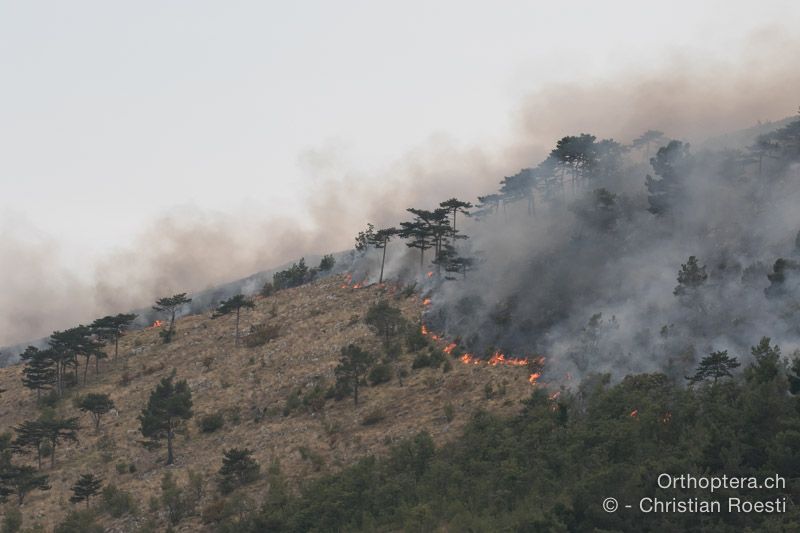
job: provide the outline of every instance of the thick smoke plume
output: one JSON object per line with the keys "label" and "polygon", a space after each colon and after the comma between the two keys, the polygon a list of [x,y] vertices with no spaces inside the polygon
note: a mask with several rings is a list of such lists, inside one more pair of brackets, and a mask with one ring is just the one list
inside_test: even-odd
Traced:
{"label": "thick smoke plume", "polygon": [[[58,244],[45,237],[31,241],[17,238],[15,228],[6,223],[0,230],[4,290],[0,296],[0,345],[21,342],[107,314],[148,306],[157,295],[199,290],[304,256],[350,248],[354,234],[369,221],[379,225],[396,224],[408,206],[428,208],[449,197],[470,199],[493,190],[498,180],[539,162],[560,136],[586,131],[626,142],[646,129],[662,129],[669,137],[699,140],[789,114],[797,105],[795,91],[800,75],[787,65],[799,47],[776,36],[768,44],[752,47],[742,63],[734,65],[675,59],[671,65],[644,73],[621,73],[606,80],[544,87],[528,95],[511,116],[514,141],[467,147],[439,134],[371,176],[347,171],[347,161],[332,166],[322,148],[301,155],[302,166],[315,175],[327,175],[308,193],[306,210],[293,219],[278,219],[266,215],[209,213],[198,210],[179,210],[154,221],[131,245],[99,259],[90,276],[69,271],[60,262]],[[672,320],[675,310],[669,301],[677,267],[690,253],[698,256],[713,269],[725,249],[742,268],[754,261],[769,262],[787,246],[798,226],[788,202],[795,190],[777,196],[778,206],[755,218],[728,208],[747,194],[733,187],[731,204],[702,189],[702,176],[687,208],[689,220],[681,235],[652,238],[654,222],[641,210],[645,167],[629,167],[617,193],[631,198],[632,218],[620,226],[633,232],[620,257],[606,258],[604,241],[576,247],[577,222],[571,211],[539,213],[533,223],[511,212],[507,223],[496,220],[466,228],[474,250],[482,250],[488,259],[472,279],[484,289],[477,316],[487,316],[534,276],[542,288],[566,284],[573,294],[586,285],[607,283],[612,294],[589,292],[551,310],[546,296],[519,295],[511,317],[538,330],[533,336],[514,331],[494,332],[486,342],[509,342],[515,348],[536,339],[535,347],[569,352],[568,341],[593,314],[603,312],[603,327],[614,331],[621,346],[655,324],[648,316]],[[700,233],[707,221],[691,219],[691,212],[708,214],[710,204],[721,213],[713,220],[716,231],[756,226],[766,240],[755,248],[727,243]],[[441,296],[448,307],[465,306],[462,290],[451,286]],[[558,275],[547,266],[548,258],[556,258],[566,270]],[[466,322],[451,326],[465,332],[482,323]],[[624,304],[634,298],[644,309]],[[542,323],[537,317],[543,313],[550,318]],[[403,245],[393,242],[392,250],[401,250]],[[614,314],[618,325],[608,325]]]}

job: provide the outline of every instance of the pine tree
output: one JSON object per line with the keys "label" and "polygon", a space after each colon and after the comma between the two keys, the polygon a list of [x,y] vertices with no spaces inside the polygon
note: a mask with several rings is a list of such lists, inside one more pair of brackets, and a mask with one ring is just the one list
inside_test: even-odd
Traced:
{"label": "pine tree", "polygon": [[229,450],[223,450],[223,464],[218,473],[219,478],[218,481],[219,489],[222,494],[228,494],[236,488],[255,481],[258,479],[260,471],[260,465],[252,456],[252,451],[246,448],[242,449],[233,448]]}
{"label": "pine tree", "polygon": [[156,440],[166,438],[168,450],[167,465],[174,464],[173,442],[175,429],[184,421],[192,417],[192,395],[186,380],[182,380],[176,383],[173,382],[175,371],[171,375],[162,379],[152,392],[146,406],[139,417],[141,434],[145,437]]}
{"label": "pine tree", "polygon": [[90,413],[94,422],[95,430],[99,430],[100,421],[102,416],[114,409],[114,403],[107,394],[91,393],[79,399],[78,404],[77,404],[80,411]]}
{"label": "pine tree", "polygon": [[379,283],[382,283],[383,279],[386,254],[388,243],[391,239],[393,237],[399,233],[399,230],[393,227],[381,229],[376,232],[370,237],[368,239],[369,244],[373,246],[374,248],[383,250],[381,264]]}
{"label": "pine tree", "polygon": [[175,333],[175,318],[178,309],[187,304],[191,303],[192,299],[186,297],[186,293],[181,293],[168,297],[163,297],[158,299],[152,308],[156,311],[166,313],[170,320],[167,331],[161,333],[163,339],[165,343],[169,343],[172,339]]}
{"label": "pine tree", "polygon": [[769,382],[776,378],[781,373],[781,351],[779,345],[770,346],[770,337],[762,337],[756,346],[751,347],[751,353],[755,361],[746,369],[746,377],[748,381],[752,381],[764,383]]}
{"label": "pine tree", "polygon": [[455,198],[451,198],[439,204],[441,208],[447,209],[449,214],[452,218],[452,222],[451,226],[453,239],[457,232],[457,214],[461,213],[469,217],[469,213],[467,210],[472,208],[474,206],[469,202],[465,202]]}
{"label": "pine tree", "polygon": [[374,356],[368,352],[364,351],[358,345],[351,344],[342,348],[341,353],[340,363],[335,369],[336,383],[339,390],[353,393],[355,406],[358,406],[359,390],[359,385],[365,378],[374,363]]}
{"label": "pine tree", "polygon": [[47,475],[38,473],[36,469],[27,465],[18,466],[12,465],[6,471],[3,476],[3,482],[11,491],[17,495],[19,505],[22,505],[27,494],[34,490],[39,490],[46,491],[50,489]]}
{"label": "pine tree", "polygon": [[239,333],[240,313],[242,308],[252,309],[255,307],[255,303],[241,294],[239,294],[221,302],[211,317],[215,318],[235,312],[235,346],[238,346],[239,340]]}
{"label": "pine tree", "polygon": [[68,441],[77,442],[77,431],[80,429],[77,416],[68,418],[40,418],[39,421],[50,445],[51,449],[51,468],[54,468],[56,455],[57,446],[60,441]]}
{"label": "pine tree", "polygon": [[134,321],[138,315],[134,314],[119,314],[115,315],[109,315],[95,320],[90,326],[91,330],[102,340],[106,342],[114,341],[114,361],[118,356],[118,348],[119,340]]}
{"label": "pine tree", "polygon": [[675,288],[673,292],[676,296],[693,293],[695,291],[705,283],[708,277],[705,265],[700,266],[695,256],[690,256],[686,264],[682,264],[677,279],[679,285]]}
{"label": "pine tree", "polygon": [[23,421],[19,426],[14,427],[17,436],[11,444],[13,450],[17,453],[28,453],[28,449],[30,448],[36,451],[38,468],[41,470],[42,462],[42,446],[48,439],[48,435],[45,427],[41,420]]}
{"label": "pine tree", "polygon": [[75,503],[79,503],[85,501],[87,508],[89,507],[90,499],[99,493],[103,483],[102,478],[98,477],[91,473],[86,474],[82,474],[76,483],[73,485],[72,490],[73,494],[70,498],[70,502]]}
{"label": "pine tree", "polygon": [[646,186],[648,193],[649,211],[658,216],[664,215],[675,209],[679,204],[684,188],[683,181],[691,163],[691,157],[689,151],[689,145],[678,141],[671,141],[667,146],[659,148],[658,152],[650,161],[655,174],[661,178],[656,179],[649,175],[646,176]]}
{"label": "pine tree", "polygon": [[88,367],[91,357],[95,357],[96,363],[96,373],[99,369],[99,359],[107,357],[105,353],[102,349],[104,343],[97,339],[92,330],[88,326],[80,325],[61,332],[54,332],[51,336],[51,346],[54,352],[56,352],[70,364],[74,366],[77,373],[77,358],[82,356],[86,359],[84,371],[84,386],[86,383]]}
{"label": "pine tree", "polygon": [[26,363],[23,369],[23,375],[22,382],[25,387],[36,391],[37,401],[41,399],[41,391],[52,389],[56,383],[57,377],[55,363],[49,350],[40,350],[30,345],[19,357]]}
{"label": "pine tree", "polygon": [[715,385],[720,378],[727,377],[732,377],[731,371],[741,365],[736,358],[729,357],[727,350],[713,352],[703,358],[698,366],[696,373],[693,376],[685,378],[692,384],[705,381],[712,380]]}
{"label": "pine tree", "polygon": [[399,308],[392,307],[387,300],[381,300],[369,307],[364,322],[375,330],[378,335],[382,338],[384,345],[388,346],[392,337],[398,334],[404,326],[405,321]]}

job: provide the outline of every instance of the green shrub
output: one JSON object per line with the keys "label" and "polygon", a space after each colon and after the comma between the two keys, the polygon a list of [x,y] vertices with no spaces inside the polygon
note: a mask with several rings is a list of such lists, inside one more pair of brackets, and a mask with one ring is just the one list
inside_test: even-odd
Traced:
{"label": "green shrub", "polygon": [[250,347],[254,347],[261,346],[280,336],[280,326],[276,324],[258,324],[252,326],[249,334],[242,339],[245,346]]}
{"label": "green shrub", "polygon": [[412,363],[412,369],[416,369],[428,367],[434,368],[438,368],[447,361],[447,359],[444,353],[432,346],[427,351],[427,353],[421,353],[417,355]]}
{"label": "green shrub", "polygon": [[224,426],[224,418],[221,412],[216,412],[218,413],[208,414],[203,416],[199,419],[198,424],[199,429],[204,433],[213,433]]}
{"label": "green shrub", "polygon": [[429,367],[431,366],[431,359],[429,355],[425,353],[419,353],[414,359],[412,363],[412,369],[417,369]]}
{"label": "green shrub", "polygon": [[423,335],[419,327],[409,327],[405,336],[406,348],[411,352],[417,352],[429,346],[429,341],[427,337]]}
{"label": "green shrub", "polygon": [[110,484],[103,488],[101,495],[100,507],[102,511],[107,513],[113,517],[118,518],[126,514],[136,514],[138,505],[134,497],[129,493],[116,487],[115,485]]}
{"label": "green shrub", "polygon": [[2,521],[2,528],[0,532],[5,533],[17,533],[21,528],[23,521],[23,517],[21,511],[16,507],[9,507],[6,511]]}
{"label": "green shrub", "polygon": [[327,390],[328,390],[324,383],[320,383],[318,382],[308,391],[303,395],[302,402],[303,406],[310,412],[314,413],[321,412],[324,408],[326,400]]}
{"label": "green shrub", "polygon": [[283,411],[283,416],[288,416],[294,411],[300,408],[303,403],[300,394],[300,390],[294,389],[296,390],[291,391],[286,401]]}
{"label": "green shrub", "polygon": [[104,528],[96,522],[96,516],[93,510],[78,510],[70,512],[64,520],[54,528],[53,533],[104,533]]}
{"label": "green shrub", "polygon": [[391,381],[393,374],[391,365],[384,363],[373,367],[368,376],[368,381],[374,386]]}
{"label": "green shrub", "polygon": [[447,422],[452,422],[455,416],[455,409],[452,403],[448,402],[444,407],[444,415]]}
{"label": "green shrub", "polygon": [[367,413],[362,421],[362,425],[367,426],[378,424],[386,418],[385,412],[380,408],[376,408],[371,411]]}
{"label": "green shrub", "polygon": [[304,446],[298,447],[298,451],[302,459],[310,462],[312,465],[315,471],[319,471],[324,465],[324,458],[319,454],[308,448]]}
{"label": "green shrub", "polygon": [[253,482],[257,480],[260,474],[260,465],[252,456],[252,451],[248,449],[238,449],[234,448],[229,450],[223,450],[223,464],[218,473],[218,483],[219,489],[222,494],[228,494],[236,488]]}

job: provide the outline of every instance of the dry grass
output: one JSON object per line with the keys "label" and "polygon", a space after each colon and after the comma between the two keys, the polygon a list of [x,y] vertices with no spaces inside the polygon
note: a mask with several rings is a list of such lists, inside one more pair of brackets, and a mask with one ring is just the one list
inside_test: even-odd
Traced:
{"label": "dry grass", "polygon": [[[199,314],[178,320],[176,337],[171,344],[162,344],[156,328],[132,332],[120,341],[120,361],[103,363],[100,374],[76,392],[108,393],[117,405],[118,416],[105,416],[98,435],[92,428],[88,415],[83,415],[80,442],[59,448],[56,468],[50,472],[51,491],[30,493],[22,510],[27,528],[38,521],[49,530],[73,507],[68,501],[71,486],[81,473],[92,472],[134,494],[139,501],[143,521],[149,497],[159,494],[166,450],[147,451],[141,444],[137,416],[157,382],[176,368],[178,379],[187,379],[193,393],[195,417],[220,412],[225,414],[225,426],[212,433],[201,433],[194,420],[184,426],[186,431],[176,442],[177,463],[169,469],[184,484],[189,470],[204,472],[210,483],[202,506],[214,497],[213,476],[220,466],[223,448],[249,447],[264,469],[276,457],[291,482],[337,470],[368,454],[381,454],[394,442],[426,428],[439,444],[456,434],[477,408],[511,412],[530,391],[524,368],[472,366],[454,362],[451,372],[428,368],[411,371],[402,387],[395,381],[362,389],[357,409],[350,400],[328,400],[321,412],[294,411],[288,417],[282,414],[288,395],[299,388],[301,395],[321,381],[331,383],[341,347],[354,342],[377,352],[380,348],[374,334],[355,316],[363,317],[369,305],[385,295],[386,290],[375,286],[357,290],[341,287],[342,277],[334,277],[258,299],[255,310],[243,312],[241,330],[246,333],[250,325],[265,324],[279,326],[280,335],[262,346],[234,348],[233,317],[213,319]],[[34,394],[20,385],[21,366],[0,369],[0,388],[5,389],[0,408],[0,431],[10,431],[15,424],[39,416]],[[418,321],[422,307],[417,297],[392,300],[409,320]],[[135,520],[130,517],[105,524],[117,531],[135,531]],[[198,517],[190,517],[180,523],[179,531],[203,530]],[[506,395],[487,398],[484,387],[491,382],[496,389],[506,381]],[[64,416],[80,415],[68,397],[56,409]],[[116,463],[135,464],[135,473],[117,474]],[[251,486],[255,501],[265,489],[263,481]],[[413,354],[403,354],[401,364],[410,370]],[[363,421],[378,411],[384,418],[366,425]]]}

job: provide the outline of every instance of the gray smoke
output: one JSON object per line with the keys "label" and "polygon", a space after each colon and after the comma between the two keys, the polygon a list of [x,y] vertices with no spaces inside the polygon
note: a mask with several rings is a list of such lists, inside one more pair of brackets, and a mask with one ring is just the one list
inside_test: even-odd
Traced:
{"label": "gray smoke", "polygon": [[[620,73],[606,80],[545,87],[527,96],[513,113],[514,141],[467,147],[439,134],[368,177],[349,170],[349,163],[330,156],[331,148],[313,148],[299,157],[307,172],[323,176],[308,193],[305,210],[293,218],[179,210],[154,220],[132,243],[99,259],[90,272],[71,272],[60,259],[58,243],[45,237],[33,242],[17,238],[13,227],[0,225],[0,252],[4,286],[0,298],[0,345],[28,340],[108,314],[146,307],[157,297],[178,292],[195,292],[306,256],[350,248],[354,234],[370,220],[378,225],[393,225],[403,218],[406,206],[430,207],[451,196],[469,199],[492,190],[499,179],[541,160],[559,136],[585,131],[625,141],[647,129],[658,128],[672,137],[695,140],[754,125],[760,120],[781,117],[797,105],[795,91],[800,75],[790,62],[800,46],[779,34],[750,45],[741,62],[732,66],[684,59],[648,72]],[[566,266],[583,274],[571,277],[576,291],[585,284],[583,276],[616,282],[606,266],[596,272],[587,251],[573,250],[577,224],[570,211],[546,213],[541,208],[533,224],[512,212],[505,226],[494,220],[467,230],[474,250],[483,251],[486,261],[473,280],[491,284],[491,291],[481,294],[483,315],[506,303],[525,275],[553,281],[545,287],[551,294],[557,277],[547,266],[550,257],[574,258],[587,264]],[[641,211],[644,168],[629,169],[624,187],[615,189],[637,207],[622,227],[636,230],[617,267],[631,273],[614,302],[635,293],[659,309],[664,291],[673,283],[677,265],[691,252],[710,265],[718,255],[701,246],[695,250],[690,239],[667,238],[666,248],[646,246],[650,221]],[[603,326],[619,335],[637,328],[627,316],[641,317],[638,312],[586,295],[564,308],[540,308],[534,299],[518,296],[514,310],[529,309],[538,344],[556,346],[592,313],[603,312],[604,324],[616,313],[619,326]],[[770,241],[755,249],[728,251],[742,264],[753,259],[770,266],[772,248],[776,254],[794,230],[791,209],[757,216]],[[390,273],[413,269],[414,259],[405,257],[403,244],[391,244]],[[506,331],[493,342],[530,338]],[[699,199],[709,195],[700,191],[693,206],[705,213]],[[448,306],[465,305],[455,296],[447,296]],[[547,324],[548,340],[540,335],[542,324]],[[692,222],[693,232],[702,222]],[[789,203],[782,195],[779,204]]]}

